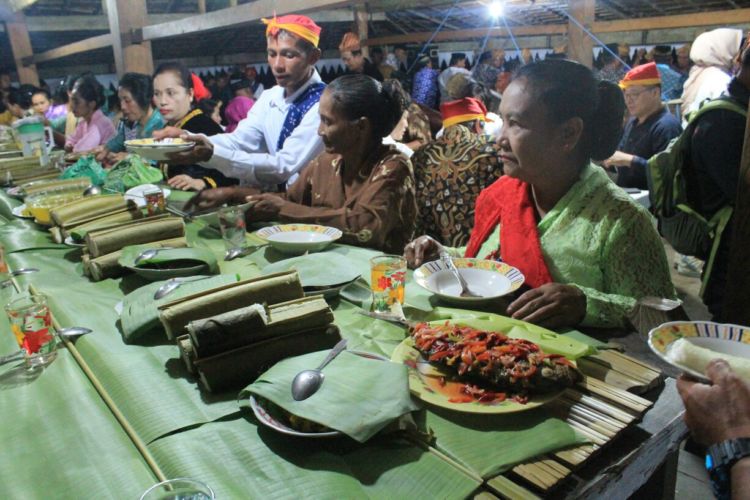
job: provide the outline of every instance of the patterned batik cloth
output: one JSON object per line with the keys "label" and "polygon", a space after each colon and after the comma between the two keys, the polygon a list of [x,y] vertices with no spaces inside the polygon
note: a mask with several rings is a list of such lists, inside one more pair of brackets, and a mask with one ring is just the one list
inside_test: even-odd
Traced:
{"label": "patterned batik cloth", "polygon": [[466,244],[473,225],[475,201],[481,191],[502,175],[502,165],[497,155],[495,143],[490,141],[486,136],[479,136],[461,123],[445,129],[442,138],[417,150],[411,159],[414,166],[417,194],[417,201],[420,211],[417,223],[417,234],[428,234],[446,246],[457,247]]}
{"label": "patterned batik cloth", "polygon": [[282,197],[286,199],[279,213],[279,221],[286,222],[320,224],[339,228],[343,233],[342,242],[401,255],[406,244],[414,237],[414,226],[417,216],[412,164],[406,157],[390,147],[382,146],[371,152],[361,165],[355,178],[345,185],[345,171],[347,167],[340,155],[322,153],[304,168],[299,178]]}

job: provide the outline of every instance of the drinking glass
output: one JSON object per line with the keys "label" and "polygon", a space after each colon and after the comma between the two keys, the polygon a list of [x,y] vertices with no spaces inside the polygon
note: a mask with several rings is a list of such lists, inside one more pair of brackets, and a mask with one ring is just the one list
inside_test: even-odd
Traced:
{"label": "drinking glass", "polygon": [[144,492],[139,500],[211,500],[215,499],[215,494],[209,486],[199,481],[187,478],[177,478],[164,481],[154,485]]}
{"label": "drinking glass", "polygon": [[241,206],[231,206],[221,208],[218,212],[218,216],[222,237],[224,241],[226,249],[230,250],[244,247],[246,242],[246,233],[245,212]]}
{"label": "drinking glass", "polygon": [[27,367],[31,368],[48,364],[56,357],[56,339],[50,311],[47,305],[46,297],[42,295],[35,295],[18,298],[12,301],[5,306],[6,313],[9,317],[11,329],[19,345],[23,349]]}
{"label": "drinking glass", "polygon": [[396,303],[403,306],[405,293],[405,284],[407,264],[405,259],[401,256],[395,255],[383,255],[370,259],[371,275],[371,289],[373,296],[373,312],[392,312],[392,306]]}

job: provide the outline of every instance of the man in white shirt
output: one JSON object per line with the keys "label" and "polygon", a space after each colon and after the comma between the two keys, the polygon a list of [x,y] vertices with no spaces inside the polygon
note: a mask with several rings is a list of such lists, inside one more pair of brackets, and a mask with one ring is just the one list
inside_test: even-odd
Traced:
{"label": "man in white shirt", "polygon": [[[325,86],[314,67],[321,54],[317,46],[321,29],[309,17],[296,15],[290,15],[263,21],[266,25],[268,61],[278,85],[265,91],[233,132],[207,137],[203,135],[186,135],[178,129],[166,128],[154,137],[184,137],[197,143],[191,151],[172,155],[170,163],[183,164],[200,163],[204,166],[217,169],[227,176],[240,179],[240,184],[254,189],[232,191],[232,198],[242,199],[245,192],[274,191],[294,182],[300,170],[323,151],[323,144],[317,133],[319,124],[318,101]],[[220,196],[225,203],[228,190],[210,190],[200,194],[207,201]],[[202,200],[195,200],[201,206],[207,206]],[[213,205],[220,200],[214,200],[209,205]]]}
{"label": "man in white shirt", "polygon": [[447,88],[448,81],[454,76],[458,74],[463,74],[470,77],[471,72],[466,69],[466,55],[463,53],[457,52],[459,53],[452,53],[449,65],[440,75],[438,79],[440,94],[440,98],[441,104],[453,100],[449,95]]}

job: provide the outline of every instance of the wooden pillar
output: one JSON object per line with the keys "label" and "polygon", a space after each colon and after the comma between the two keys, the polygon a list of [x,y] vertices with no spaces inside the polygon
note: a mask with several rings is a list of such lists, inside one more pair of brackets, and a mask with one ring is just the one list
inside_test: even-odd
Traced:
{"label": "wooden pillar", "polygon": [[25,17],[22,11],[17,11],[12,20],[6,23],[7,29],[20,84],[30,84],[36,86],[40,85],[37,69],[35,64],[30,64],[24,67],[23,60],[33,56],[33,52],[28,31],[26,26]]}
{"label": "wooden pillar", "polygon": [[[568,43],[567,54],[569,58],[577,61],[585,65],[590,68],[593,66],[593,41],[591,37],[575,23],[569,20],[568,25]],[[595,18],[595,0],[569,0],[569,14],[588,30],[592,31]]]}
{"label": "wooden pillar", "polygon": [[198,9],[199,13],[204,14],[206,13],[206,0],[198,0]]}
{"label": "wooden pillar", "polygon": [[238,0],[229,0],[229,7],[236,7],[238,4]]}
{"label": "wooden pillar", "polygon": [[357,33],[361,42],[362,52],[365,57],[369,57],[369,47],[363,44],[368,37],[368,20],[369,16],[365,4],[355,6],[354,15],[357,28]]}
{"label": "wooden pillar", "polygon": [[750,268],[748,264],[750,255],[750,115],[748,115],[745,132],[743,150],[741,158],[737,192],[733,218],[733,226],[726,228],[732,230],[724,301],[721,322],[743,325],[750,325]]}
{"label": "wooden pillar", "polygon": [[147,25],[147,13],[145,0],[107,0],[107,9],[110,31],[113,35],[113,47],[116,71],[119,77],[128,72],[136,72],[151,75],[154,70],[150,41],[145,41],[135,44],[132,38],[133,31]]}

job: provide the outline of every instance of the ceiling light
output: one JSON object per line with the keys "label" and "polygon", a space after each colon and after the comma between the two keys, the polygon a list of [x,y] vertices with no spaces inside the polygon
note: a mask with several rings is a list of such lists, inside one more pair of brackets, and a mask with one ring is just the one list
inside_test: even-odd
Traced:
{"label": "ceiling light", "polygon": [[503,16],[504,10],[504,5],[498,0],[493,0],[488,6],[489,13],[491,17],[496,18]]}

